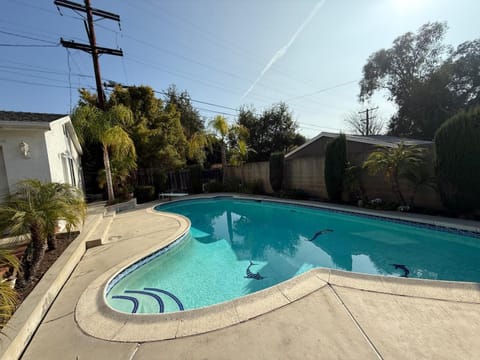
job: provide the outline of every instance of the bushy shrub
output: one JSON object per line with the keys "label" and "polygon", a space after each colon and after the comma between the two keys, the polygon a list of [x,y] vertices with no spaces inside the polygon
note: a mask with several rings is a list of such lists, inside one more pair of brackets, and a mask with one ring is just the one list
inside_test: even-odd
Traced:
{"label": "bushy shrub", "polygon": [[144,185],[146,186],[136,186],[134,192],[135,196],[137,200],[137,203],[141,203],[148,202],[154,200],[155,200],[155,188],[154,186],[150,186]]}
{"label": "bushy shrub", "polygon": [[346,154],[346,138],[344,134],[341,134],[326,145],[324,176],[327,192],[330,200],[335,201],[340,201],[342,197],[343,188],[346,164],[347,163]]}
{"label": "bushy shrub", "polygon": [[450,210],[461,213],[471,212],[480,209],[480,106],[468,111],[461,112],[452,117],[443,124],[437,131],[434,138],[436,155],[435,164],[435,168],[439,189],[443,204]]}
{"label": "bushy shrub", "polygon": [[283,182],[284,164],[284,154],[280,152],[271,153],[269,165],[270,174],[269,178],[271,186],[274,192],[277,192],[281,190]]}

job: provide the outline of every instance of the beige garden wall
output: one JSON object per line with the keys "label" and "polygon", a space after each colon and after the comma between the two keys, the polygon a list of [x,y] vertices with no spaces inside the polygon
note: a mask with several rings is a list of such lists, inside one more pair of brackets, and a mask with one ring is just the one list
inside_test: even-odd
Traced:
{"label": "beige garden wall", "polygon": [[[324,166],[325,160],[323,154],[318,154],[314,156],[309,154],[311,156],[301,157],[296,157],[285,160],[283,189],[297,189],[302,190],[312,197],[323,199],[328,199],[324,176]],[[269,176],[269,162],[259,162],[257,163],[248,163],[238,167],[228,167],[226,173],[226,178],[236,177],[247,183],[261,180],[267,193],[272,193],[273,191],[270,185]],[[391,188],[390,182],[386,180],[382,173],[372,177],[365,172],[362,176],[362,183],[368,199],[380,198],[387,202],[397,202],[397,199]],[[443,209],[439,195],[431,188],[427,186],[421,186],[416,193],[414,204],[419,207],[430,209]],[[347,145],[348,157],[352,163],[358,165],[362,164],[372,150],[374,150],[374,146],[366,144],[351,143]],[[405,181],[401,181],[401,188],[407,203],[412,196],[412,185]],[[433,162],[433,154],[428,154],[426,167],[427,166],[430,174],[434,175]]]}
{"label": "beige garden wall", "polygon": [[284,178],[284,187],[288,189],[299,189],[303,190],[313,197],[326,198],[328,197],[324,179],[324,157],[307,157],[305,158],[299,158],[285,161]]}
{"label": "beige garden wall", "polygon": [[245,183],[253,183],[260,180],[262,182],[264,190],[268,193],[272,193],[273,191],[270,184],[269,175],[269,162],[257,162],[253,163],[247,163],[241,166],[230,166],[225,169],[225,173],[226,179],[237,178],[241,179]]}

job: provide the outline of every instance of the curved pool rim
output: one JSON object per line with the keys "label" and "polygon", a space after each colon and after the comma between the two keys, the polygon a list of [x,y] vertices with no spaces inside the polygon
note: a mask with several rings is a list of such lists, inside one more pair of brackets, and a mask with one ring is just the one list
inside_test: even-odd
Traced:
{"label": "curved pool rim", "polygon": [[[189,219],[180,215],[155,210],[156,205],[146,211],[153,216],[165,216],[178,220],[180,227],[157,245],[133,256],[110,269],[90,284],[80,297],[75,310],[75,318],[81,329],[90,335],[104,340],[124,342],[143,342],[165,340],[200,334],[232,326],[283,307],[327,286],[345,287],[380,293],[474,303],[480,303],[480,283],[389,277],[351,272],[326,268],[316,268],[271,287],[230,301],[202,308],[162,314],[132,314],[120,312],[112,308],[106,300],[106,293],[110,283],[122,273],[136,263],[169,246],[188,234],[191,225]],[[277,202],[351,213],[410,223],[443,228],[447,231],[459,230],[480,235],[480,229],[475,226],[451,223],[446,218],[432,219],[413,219],[405,214],[380,214],[374,211],[307,201],[281,200],[263,196],[249,196],[230,194],[212,194],[185,197],[171,202],[180,202],[190,200],[232,197],[238,199]]]}

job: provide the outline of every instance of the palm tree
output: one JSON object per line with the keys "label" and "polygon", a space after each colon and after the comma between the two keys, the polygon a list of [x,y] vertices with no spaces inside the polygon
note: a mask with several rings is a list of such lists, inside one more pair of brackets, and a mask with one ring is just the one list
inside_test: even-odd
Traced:
{"label": "palm tree", "polygon": [[65,222],[68,231],[82,222],[86,215],[86,205],[80,190],[68,184],[46,183],[33,179],[20,181],[16,186],[16,191],[8,197],[4,204],[0,205],[0,232],[5,231],[14,236],[25,236],[30,235],[30,242],[22,259],[22,268],[23,274],[20,278],[20,286],[25,286],[37,274],[46,250],[48,236],[53,237],[57,223],[61,220]]}
{"label": "palm tree", "polygon": [[63,205],[58,210],[62,212],[57,219],[50,217],[47,222],[47,242],[48,250],[53,250],[57,248],[56,230],[59,220],[65,222],[65,228],[69,234],[73,227],[79,223],[79,219],[83,220],[85,218],[87,207],[83,195],[79,189],[68,184],[64,183],[57,183],[47,183],[43,184],[43,191],[46,193],[45,198],[55,201],[57,205]]}
{"label": "palm tree", "polygon": [[394,194],[396,194],[401,205],[407,205],[404,197],[401,191],[399,183],[399,179],[415,172],[419,170],[424,162],[425,149],[415,146],[406,146],[403,142],[394,147],[385,147],[381,146],[375,151],[371,153],[363,164],[363,168],[367,169],[368,173],[371,175],[375,175],[379,172],[384,172],[385,177],[390,183]]}
{"label": "palm tree", "polygon": [[226,155],[226,139],[229,132],[229,127],[227,121],[225,117],[220,115],[217,115],[210,123],[210,124],[220,137],[221,149],[221,155],[222,169],[224,170],[226,166],[227,162]]}
{"label": "palm tree", "polygon": [[240,165],[246,161],[250,152],[254,152],[256,151],[247,145],[247,140],[249,136],[249,132],[247,128],[240,124],[233,124],[229,129],[229,133],[228,135],[231,148],[230,149],[230,161],[229,161],[231,165]]}
{"label": "palm tree", "polygon": [[136,156],[134,143],[125,129],[133,124],[133,116],[131,111],[126,107],[122,105],[114,105],[110,109],[103,111],[96,107],[88,104],[84,104],[76,108],[72,116],[74,126],[81,142],[85,143],[86,138],[90,141],[99,142],[102,146],[108,197],[108,202],[113,202],[115,198],[110,163],[110,155],[119,158],[129,157],[135,160]]}
{"label": "palm tree", "polygon": [[[132,172],[136,169],[136,162],[134,158],[127,156],[123,158],[112,157],[111,162],[111,169],[112,183],[115,195],[121,195],[125,196],[128,190],[129,184],[129,179],[133,176]],[[106,173],[105,169],[101,169],[98,173],[97,178],[98,184],[101,189],[103,189],[107,183],[106,177]]]}
{"label": "palm tree", "polygon": [[[0,330],[11,316],[15,310],[18,300],[17,294],[11,281],[4,279],[2,275],[0,278]],[[13,254],[7,250],[1,249],[0,252],[0,269],[13,269],[14,272],[17,272],[19,268],[19,262],[17,257]]]}
{"label": "palm tree", "polygon": [[206,134],[206,133],[202,131],[194,132],[188,140],[187,158],[192,161],[196,162],[202,165],[204,163],[206,156],[205,148],[211,147],[211,137]]}

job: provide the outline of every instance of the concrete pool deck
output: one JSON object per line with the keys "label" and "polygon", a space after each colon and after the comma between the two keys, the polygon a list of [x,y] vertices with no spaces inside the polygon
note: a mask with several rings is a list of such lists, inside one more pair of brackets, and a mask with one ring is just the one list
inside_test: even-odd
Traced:
{"label": "concrete pool deck", "polygon": [[[474,284],[428,281],[371,276],[320,269],[308,273],[287,285],[281,283],[273,299],[257,297],[254,301],[244,301],[242,305],[231,308],[224,327],[201,334],[186,336],[211,327],[212,321],[207,317],[201,322],[191,322],[187,317],[175,323],[172,339],[162,341],[128,341],[124,338],[116,341],[104,339],[117,337],[125,326],[114,328],[109,324],[89,317],[96,309],[79,309],[78,302],[85,290],[109,272],[136,254],[150,251],[153,247],[166,244],[184,231],[185,222],[176,217],[154,214],[144,209],[138,209],[113,216],[103,234],[104,244],[87,250],[54,302],[23,354],[23,359],[208,359],[393,359],[416,358],[449,359],[454,358],[469,359],[480,358],[480,284]],[[134,336],[142,336],[155,330],[155,323],[140,322],[132,330]],[[88,335],[79,325],[79,310],[84,322],[98,330],[98,336]],[[478,223],[464,222],[469,226],[478,227]],[[232,326],[232,317],[239,320]]]}

